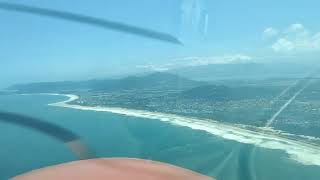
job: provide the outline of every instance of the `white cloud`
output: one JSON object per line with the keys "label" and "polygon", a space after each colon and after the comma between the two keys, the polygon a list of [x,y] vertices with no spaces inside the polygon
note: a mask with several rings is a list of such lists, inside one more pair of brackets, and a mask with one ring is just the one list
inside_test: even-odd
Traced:
{"label": "white cloud", "polygon": [[315,48],[316,48],[320,49],[320,32],[319,32],[313,36],[312,39],[312,40],[314,43]]}
{"label": "white cloud", "polygon": [[294,53],[305,52],[309,52],[320,51],[320,32],[312,33],[301,24],[297,23],[293,24],[281,31],[279,31],[279,37],[271,46],[271,47],[275,52]]}
{"label": "white cloud", "polygon": [[294,24],[293,24],[288,27],[286,31],[289,32],[298,32],[305,31],[305,29],[303,25],[298,23]]}
{"label": "white cloud", "polygon": [[253,62],[253,58],[247,55],[241,54],[235,54],[233,55],[216,56],[208,57],[189,57],[173,59],[168,63],[155,65],[157,64],[153,64],[139,65],[135,67],[137,68],[141,68],[154,71],[166,71],[172,69],[183,67],[202,66],[214,64],[233,64],[248,63]]}
{"label": "white cloud", "polygon": [[266,28],[263,33],[263,36],[266,38],[270,38],[278,35],[279,31],[276,29],[272,27],[268,27],[270,28]]}
{"label": "white cloud", "polygon": [[295,48],[295,47],[294,43],[290,41],[285,38],[280,38],[282,39],[278,39],[277,42],[275,42],[272,46],[273,50],[277,52],[286,51],[286,52],[291,51]]}
{"label": "white cloud", "polygon": [[187,61],[185,59],[185,65],[188,66],[198,66],[214,64],[223,64],[242,63],[246,63],[251,61],[252,59],[251,57],[246,55],[240,54],[236,54],[234,55],[230,55],[211,57],[196,57]]}
{"label": "white cloud", "polygon": [[156,71],[160,72],[167,71],[170,69],[168,68],[164,65],[165,66],[159,66],[152,64],[147,64],[145,65],[137,65],[136,68],[143,69],[151,70],[152,71]]}

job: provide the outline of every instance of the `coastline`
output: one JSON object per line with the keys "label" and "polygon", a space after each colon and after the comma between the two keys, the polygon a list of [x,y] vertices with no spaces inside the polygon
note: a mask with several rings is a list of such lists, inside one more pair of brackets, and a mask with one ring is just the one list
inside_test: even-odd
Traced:
{"label": "coastline", "polygon": [[128,116],[148,119],[153,120],[158,120],[177,126],[187,127],[196,130],[204,131],[208,133],[224,139],[235,141],[240,143],[249,144],[264,148],[276,150],[281,150],[287,153],[289,158],[298,162],[304,165],[313,165],[320,166],[320,146],[315,145],[304,141],[291,139],[283,137],[274,133],[266,133],[263,131],[256,131],[244,128],[246,126],[239,126],[228,124],[226,124],[211,120],[206,120],[170,114],[129,109],[112,107],[104,107],[98,106],[94,107],[69,104],[67,104],[79,98],[77,95],[69,94],[42,94],[46,95],[64,96],[70,98],[64,101],[49,104],[47,105],[52,106],[89,111],[106,112]]}

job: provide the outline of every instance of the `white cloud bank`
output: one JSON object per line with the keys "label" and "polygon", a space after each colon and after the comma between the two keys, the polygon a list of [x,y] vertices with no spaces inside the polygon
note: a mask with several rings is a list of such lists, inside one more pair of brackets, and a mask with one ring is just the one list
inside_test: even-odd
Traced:
{"label": "white cloud bank", "polygon": [[224,64],[243,63],[247,63],[252,61],[252,57],[246,55],[240,54],[237,54],[233,55],[216,56],[210,57],[192,57],[183,59],[182,61],[185,66],[200,66],[214,64]]}
{"label": "white cloud bank", "polygon": [[252,57],[247,55],[241,54],[234,54],[232,55],[217,56],[207,57],[189,57],[173,59],[168,63],[162,64],[154,64],[150,63],[142,65],[137,65],[136,68],[140,68],[155,71],[165,71],[182,67],[187,67],[202,66],[214,64],[234,64],[247,63],[254,62]]}
{"label": "white cloud bank", "polygon": [[312,52],[319,51],[320,51],[320,32],[312,33],[301,24],[297,23],[291,25],[283,30],[279,31],[275,28],[271,27],[265,29],[263,33],[264,37],[273,37],[277,36],[277,39],[272,43],[271,47],[275,52],[286,53]]}

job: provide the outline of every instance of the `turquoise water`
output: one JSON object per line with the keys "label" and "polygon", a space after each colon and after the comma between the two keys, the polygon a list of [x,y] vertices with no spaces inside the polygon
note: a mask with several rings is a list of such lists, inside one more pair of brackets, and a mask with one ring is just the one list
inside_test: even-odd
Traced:
{"label": "turquoise water", "polygon": [[[144,119],[124,116],[103,112],[86,111],[48,106],[47,104],[68,99],[66,97],[37,95],[30,95],[24,96],[18,95],[0,96],[0,110],[18,113],[39,118],[62,126],[71,130],[81,136],[85,142],[98,157],[132,157],[156,160],[184,167],[223,180],[240,180],[249,179],[266,180],[277,179],[299,180],[303,179],[316,180],[320,179],[320,167],[302,165],[288,158],[285,152],[260,148],[256,148],[254,154],[251,153],[252,146],[222,139],[202,131],[198,131],[183,127],[179,127],[155,120]],[[0,179],[7,179],[15,175],[46,166],[75,160],[75,158],[63,144],[43,134],[0,122]]]}

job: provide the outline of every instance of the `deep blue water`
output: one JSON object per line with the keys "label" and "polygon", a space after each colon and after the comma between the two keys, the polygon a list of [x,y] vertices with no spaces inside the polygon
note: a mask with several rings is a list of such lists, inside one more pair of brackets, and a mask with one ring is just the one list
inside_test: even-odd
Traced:
{"label": "deep blue water", "polygon": [[[225,140],[202,131],[198,131],[183,127],[179,127],[155,120],[144,119],[124,116],[103,112],[86,111],[48,106],[47,104],[67,99],[66,97],[37,95],[1,95],[0,100],[0,110],[18,113],[39,118],[62,126],[71,130],[81,136],[85,142],[98,157],[132,157],[156,160],[188,168],[221,180],[247,180],[251,178],[259,180],[303,180],[320,180],[320,166],[306,166],[289,159],[285,153],[281,151],[257,148],[254,155],[250,154],[253,147],[232,141]],[[46,166],[76,160],[73,155],[63,144],[52,138],[31,130],[0,122],[0,179],[7,179],[18,174]]]}

